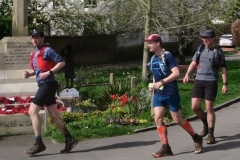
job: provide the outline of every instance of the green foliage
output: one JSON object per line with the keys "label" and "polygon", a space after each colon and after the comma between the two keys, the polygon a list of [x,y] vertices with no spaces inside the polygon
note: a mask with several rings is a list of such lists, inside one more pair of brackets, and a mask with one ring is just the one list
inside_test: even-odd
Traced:
{"label": "green foliage", "polygon": [[235,49],[236,51],[240,51],[240,46],[236,46]]}
{"label": "green foliage", "polygon": [[[232,52],[224,52],[225,57],[226,56],[230,55],[234,55],[236,53]],[[236,50],[236,49],[235,48],[235,50]]]}
{"label": "green foliage", "polygon": [[13,3],[12,0],[5,0],[1,2],[0,3],[0,29],[1,27],[0,32],[0,41],[3,37],[7,36],[11,36],[12,34],[12,7],[11,7]]}
{"label": "green foliage", "polygon": [[224,20],[225,22],[230,23],[231,23],[240,18],[240,0],[228,0],[226,1],[225,1],[221,3],[222,7],[223,14],[220,15],[220,18]]}
{"label": "green foliage", "polygon": [[[83,119],[84,115],[85,114],[79,113],[65,112],[61,112],[60,114],[63,119],[65,122],[66,123],[70,123],[75,121],[79,121],[79,120]],[[54,123],[53,122],[52,119],[50,122]]]}
{"label": "green foliage", "polygon": [[92,107],[92,101],[90,97],[89,99],[77,102],[75,105],[75,106],[79,106]]}
{"label": "green foliage", "polygon": [[98,117],[100,118],[93,118],[82,121],[75,121],[68,124],[68,127],[73,130],[88,129],[94,129],[103,128],[107,126],[109,124],[107,124],[105,119]]}
{"label": "green foliage", "polygon": [[85,67],[84,69],[82,65],[81,67],[76,69],[75,72],[75,77],[76,77],[74,81],[74,88],[77,88],[75,89],[80,90],[80,87],[84,84],[88,83],[87,79],[89,78],[87,77],[90,77],[92,73],[88,71]]}
{"label": "green foliage", "polygon": [[148,84],[149,84],[148,80],[144,79],[140,79],[137,81],[137,85],[136,87],[131,89],[130,95],[135,96],[133,97],[137,97],[139,98],[138,105],[139,109],[141,113],[146,111],[151,110],[151,94],[148,89]]}
{"label": "green foliage", "polygon": [[[101,117],[105,116],[106,113],[96,110],[97,111],[88,112],[88,113],[72,112],[61,112],[60,114],[63,119],[67,124],[72,122],[77,121],[87,120],[92,118]],[[52,119],[50,122],[52,123]]]}
{"label": "green foliage", "polygon": [[55,74],[55,77],[58,83],[58,87],[57,92],[59,95],[62,90],[63,92],[63,90],[66,86],[66,80],[64,76],[64,73],[62,72],[57,72],[59,73]]}
{"label": "green foliage", "polygon": [[122,83],[124,82],[117,82],[113,84],[109,84],[108,86],[104,87],[102,91],[96,101],[98,106],[100,106],[102,109],[106,109],[111,102],[111,100],[110,95],[115,94],[122,95],[130,93],[131,88],[130,83],[131,82]]}

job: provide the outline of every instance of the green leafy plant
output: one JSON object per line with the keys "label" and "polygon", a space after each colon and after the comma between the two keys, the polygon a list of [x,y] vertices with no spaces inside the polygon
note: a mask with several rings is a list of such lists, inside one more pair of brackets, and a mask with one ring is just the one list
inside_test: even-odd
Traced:
{"label": "green leafy plant", "polygon": [[111,104],[111,100],[110,95],[115,94],[122,95],[130,93],[131,88],[130,83],[117,82],[117,83],[106,85],[108,86],[104,87],[102,91],[96,101],[97,105],[101,107],[101,109],[105,110],[106,109],[107,109],[109,104]]}
{"label": "green leafy plant", "polygon": [[80,101],[75,104],[75,106],[79,106],[92,107],[92,101],[90,97],[89,99]]}
{"label": "green leafy plant", "polygon": [[240,46],[236,46],[234,49],[237,51],[240,51]]}
{"label": "green leafy plant", "polygon": [[112,101],[110,105],[110,106],[112,109],[113,110],[122,110],[126,113],[127,113],[128,118],[129,117],[137,117],[135,116],[139,115],[140,110],[139,109],[139,102],[138,104],[139,98],[134,98],[133,96],[129,96],[126,94],[122,95],[114,94],[116,95],[112,94],[114,95],[110,95],[110,97]]}

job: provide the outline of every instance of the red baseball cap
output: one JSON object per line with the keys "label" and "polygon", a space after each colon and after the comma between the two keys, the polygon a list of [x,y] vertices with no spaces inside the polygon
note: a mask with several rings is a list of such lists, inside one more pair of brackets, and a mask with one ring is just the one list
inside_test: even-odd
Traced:
{"label": "red baseball cap", "polygon": [[148,38],[143,41],[147,42],[151,41],[158,42],[162,43],[162,39],[161,39],[160,35],[156,34],[151,34]]}

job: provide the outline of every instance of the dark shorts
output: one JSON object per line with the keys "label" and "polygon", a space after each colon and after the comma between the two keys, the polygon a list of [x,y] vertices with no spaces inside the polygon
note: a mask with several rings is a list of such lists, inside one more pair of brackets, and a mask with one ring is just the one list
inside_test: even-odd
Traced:
{"label": "dark shorts", "polygon": [[168,107],[170,111],[177,112],[178,112],[179,109],[181,109],[180,101],[180,97],[179,94],[176,94],[168,96],[160,96],[156,94],[154,94],[153,101],[153,108],[156,107]]}
{"label": "dark shorts", "polygon": [[215,100],[217,93],[218,89],[218,85],[217,81],[208,81],[196,80],[194,84],[194,86],[192,94],[192,98],[200,98],[204,99],[205,98],[207,100],[211,101],[215,101]]}
{"label": "dark shorts", "polygon": [[47,82],[39,85],[39,88],[32,102],[37,105],[43,107],[41,106],[47,105],[45,106],[49,106],[53,104],[56,104],[56,100],[55,95],[58,87],[58,83],[55,81],[50,81],[52,82]]}

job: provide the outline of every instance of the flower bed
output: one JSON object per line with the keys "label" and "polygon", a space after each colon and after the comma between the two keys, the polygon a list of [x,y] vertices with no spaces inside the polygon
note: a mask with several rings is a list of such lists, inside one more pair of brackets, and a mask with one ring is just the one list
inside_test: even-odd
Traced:
{"label": "flower bed", "polygon": [[[15,97],[8,98],[4,97],[0,97],[0,116],[1,114],[4,115],[20,114],[24,114],[27,115],[28,113],[29,108],[33,98],[35,97],[33,96],[29,96],[25,98],[23,98],[19,96],[13,96]],[[57,103],[57,108],[58,112],[61,112],[66,111],[66,107],[59,105],[58,101],[56,101]],[[46,107],[44,106],[42,109],[43,109]]]}

